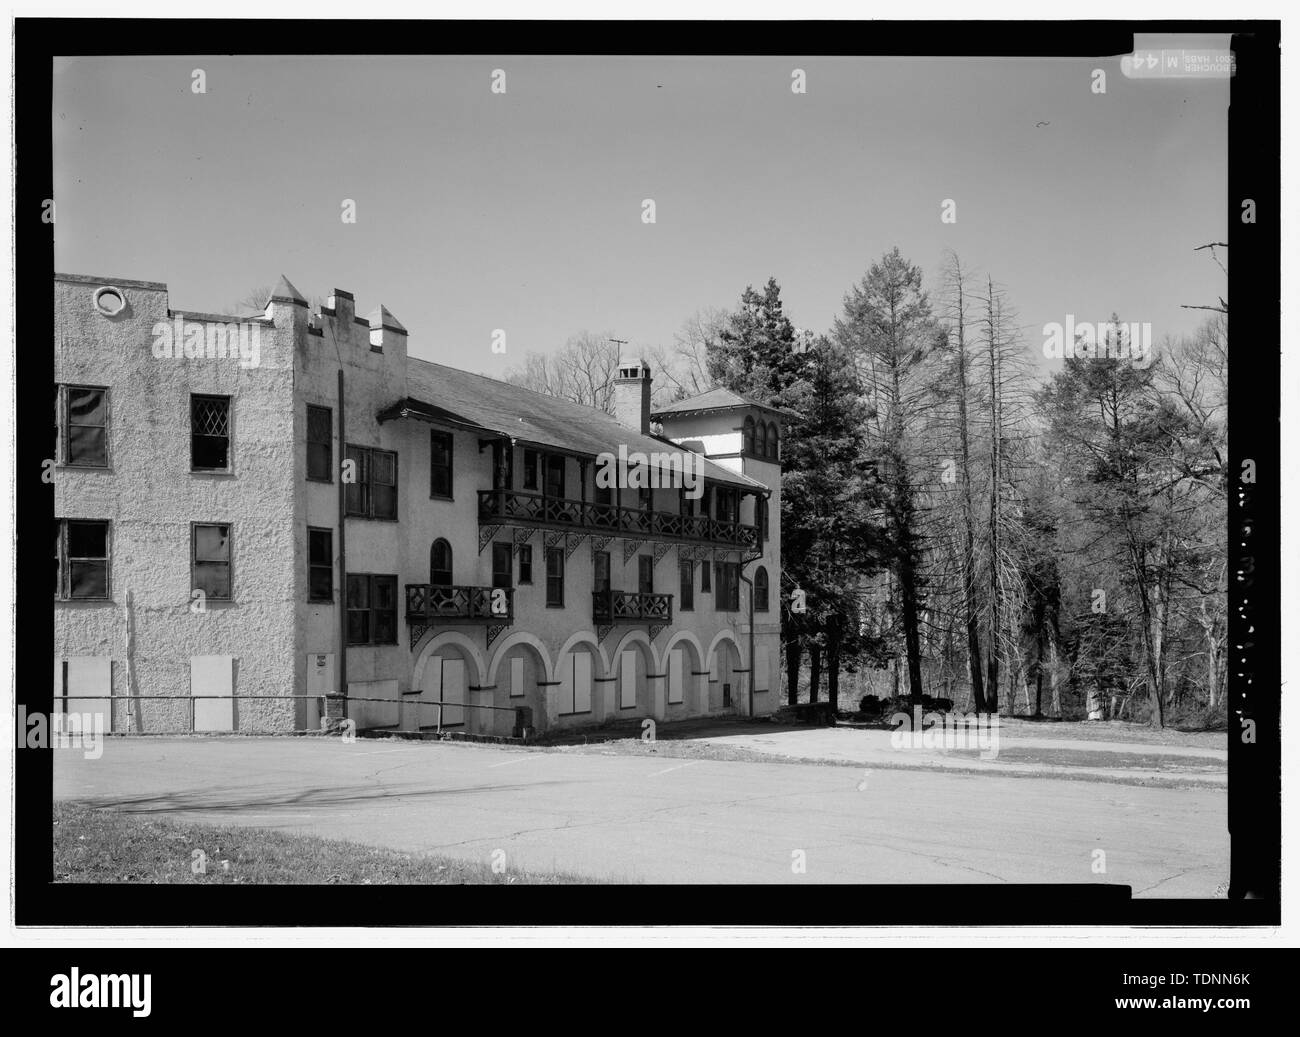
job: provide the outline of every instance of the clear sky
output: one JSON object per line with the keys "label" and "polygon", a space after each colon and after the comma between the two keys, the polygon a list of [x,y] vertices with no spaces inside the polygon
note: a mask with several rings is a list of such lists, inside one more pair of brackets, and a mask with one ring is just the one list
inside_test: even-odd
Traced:
{"label": "clear sky", "polygon": [[[790,318],[800,327],[827,330],[849,286],[895,244],[935,282],[946,247],[1005,286],[1036,351],[1048,321],[1121,319],[1151,322],[1154,339],[1189,332],[1206,314],[1178,308],[1226,296],[1226,278],[1197,245],[1227,238],[1227,80],[1132,80],[1121,75],[1118,59],[722,58],[223,58],[72,58],[55,64],[56,266],[60,271],[166,281],[174,308],[218,311],[283,273],[309,298],[349,289],[363,315],[382,302],[409,329],[411,354],[491,375],[584,329],[607,330],[636,344],[671,346],[674,333],[697,308],[734,306],[745,286],[777,277]],[[1090,71],[1107,69],[1107,93],[1092,93]],[[806,70],[807,94],[791,92],[792,69]],[[506,355],[491,353],[492,332],[507,332]],[[340,221],[344,198],[356,201],[356,224]],[[957,223],[941,223],[941,203],[956,201]],[[642,199],[655,199],[656,223],[642,223]],[[506,94],[490,92],[495,68],[506,71]],[[206,94],[190,90],[195,67],[206,73]]]}

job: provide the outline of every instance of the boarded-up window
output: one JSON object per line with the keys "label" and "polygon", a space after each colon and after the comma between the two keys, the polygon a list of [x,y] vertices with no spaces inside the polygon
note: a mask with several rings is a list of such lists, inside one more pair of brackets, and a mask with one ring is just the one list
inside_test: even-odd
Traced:
{"label": "boarded-up window", "polygon": [[234,731],[234,657],[227,655],[191,656],[191,674],[190,679],[195,731]]}
{"label": "boarded-up window", "polygon": [[620,658],[620,708],[627,709],[636,708],[636,655],[634,651],[624,651]]}
{"label": "boarded-up window", "polygon": [[670,704],[683,702],[684,698],[685,676],[685,660],[683,651],[675,648],[669,655],[668,684],[668,700]]}
{"label": "boarded-up window", "polygon": [[524,659],[517,656],[511,659],[510,698],[525,697],[524,678],[525,674]]}
{"label": "boarded-up window", "polygon": [[582,714],[591,712],[592,679],[592,660],[590,655],[583,651],[571,652],[561,665],[558,710],[560,715]]}
{"label": "boarded-up window", "polygon": [[193,523],[192,528],[192,589],[202,591],[207,599],[232,600],[232,574],[231,525],[226,523],[215,524]]}

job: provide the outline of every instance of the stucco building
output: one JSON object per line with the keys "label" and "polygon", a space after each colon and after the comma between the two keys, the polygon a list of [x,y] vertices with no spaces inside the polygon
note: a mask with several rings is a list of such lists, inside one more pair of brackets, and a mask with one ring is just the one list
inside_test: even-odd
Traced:
{"label": "stucco building", "polygon": [[651,414],[651,372],[637,359],[624,363],[615,387],[617,417],[408,355],[406,330],[382,305],[362,319],[350,294],[336,289],[318,312],[282,277],[261,314],[245,317],[171,310],[163,283],[56,274],[55,437],[47,475],[55,495],[55,692],[72,712],[102,711],[118,732],[198,730],[285,731],[319,728],[323,718],[350,718],[360,728],[452,728],[480,734],[511,735],[527,707],[536,731],[618,720],[770,712],[777,707],[780,569],[780,414],[718,389]]}

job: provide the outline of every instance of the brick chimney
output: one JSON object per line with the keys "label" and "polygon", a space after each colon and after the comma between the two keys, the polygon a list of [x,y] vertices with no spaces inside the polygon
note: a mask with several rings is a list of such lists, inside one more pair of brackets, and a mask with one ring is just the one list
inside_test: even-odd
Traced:
{"label": "brick chimney", "polygon": [[651,395],[651,375],[649,367],[643,359],[620,359],[618,373],[614,383],[614,415],[619,422],[646,435],[650,433]]}

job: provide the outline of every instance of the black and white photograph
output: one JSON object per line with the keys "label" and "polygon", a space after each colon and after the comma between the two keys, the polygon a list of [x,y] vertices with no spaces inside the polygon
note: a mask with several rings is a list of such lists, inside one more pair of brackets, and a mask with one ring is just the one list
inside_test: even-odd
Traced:
{"label": "black and white photograph", "polygon": [[[15,845],[19,925],[640,925],[673,924],[1280,925],[1277,22],[847,23],[569,23],[82,20],[30,23],[15,35],[15,641]],[[93,976],[51,979],[54,1007],[101,1004]],[[53,573],[52,603],[36,602],[40,564]]]}

